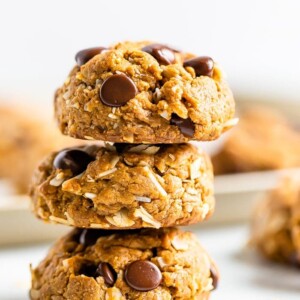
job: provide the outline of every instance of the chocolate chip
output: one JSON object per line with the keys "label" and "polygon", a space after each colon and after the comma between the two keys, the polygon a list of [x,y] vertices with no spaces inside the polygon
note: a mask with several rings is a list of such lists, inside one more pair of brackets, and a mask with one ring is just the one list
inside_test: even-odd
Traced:
{"label": "chocolate chip", "polygon": [[96,271],[95,276],[96,277],[101,276],[103,277],[106,284],[110,286],[113,286],[116,280],[117,275],[115,271],[109,263],[101,262],[103,263],[100,263]]}
{"label": "chocolate chip", "polygon": [[213,73],[214,63],[214,62],[212,59],[212,58],[205,56],[200,56],[202,57],[198,57],[185,61],[183,65],[185,66],[183,67],[191,67],[195,70],[196,76],[209,76],[211,77]]}
{"label": "chocolate chip", "polygon": [[97,240],[100,236],[105,236],[106,234],[102,231],[104,230],[92,229],[86,229],[82,230],[79,240],[80,244],[81,244],[86,247],[95,244]]}
{"label": "chocolate chip", "polygon": [[193,138],[195,131],[195,126],[191,119],[189,118],[185,119],[181,118],[175,114],[172,114],[170,122],[171,125],[176,125],[179,129],[181,133],[187,137]]}
{"label": "chocolate chip", "polygon": [[218,285],[219,278],[218,273],[215,267],[216,266],[211,265],[210,272],[210,276],[212,279],[213,290],[214,289],[216,289]]}
{"label": "chocolate chip", "polygon": [[175,58],[174,51],[173,49],[165,45],[159,44],[151,44],[142,48],[142,51],[146,52],[153,56],[159,63],[163,65],[167,65],[171,64],[175,62]]}
{"label": "chocolate chip", "polygon": [[103,47],[94,47],[96,48],[91,48],[82,50],[77,53],[75,57],[75,62],[76,60],[77,65],[81,66],[88,62],[91,59],[96,55],[99,54],[105,50],[107,50],[107,48]]}
{"label": "chocolate chip", "polygon": [[136,86],[134,82],[130,78],[124,74],[115,74],[105,80],[102,85],[100,91],[100,98],[103,104],[113,107],[119,107],[125,105],[130,99],[134,98],[138,91]]}
{"label": "chocolate chip", "polygon": [[90,155],[83,151],[78,149],[66,149],[68,150],[64,150],[57,154],[53,162],[53,166],[57,169],[64,169],[62,170],[70,169],[73,175],[74,176],[75,176],[83,172],[87,167],[90,162],[94,160],[94,158],[90,156]]}
{"label": "chocolate chip", "polygon": [[162,275],[159,269],[156,265],[149,261],[138,260],[133,262],[127,266],[124,274],[126,282],[130,287],[138,291],[149,291],[154,289],[160,285],[162,279]]}

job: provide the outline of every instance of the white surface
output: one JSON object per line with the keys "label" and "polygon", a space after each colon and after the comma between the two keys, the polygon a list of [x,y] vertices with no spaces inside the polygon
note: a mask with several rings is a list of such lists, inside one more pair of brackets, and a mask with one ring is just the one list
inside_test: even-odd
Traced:
{"label": "white surface", "polygon": [[37,104],[52,111],[51,103],[55,89],[62,84],[67,74],[74,64],[74,54],[83,48],[99,45],[104,46],[116,41],[128,39],[133,40],[147,39],[161,41],[203,55],[209,55],[221,63],[236,94],[249,97],[291,100],[299,101],[300,77],[300,42],[299,38],[300,22],[299,14],[300,1],[294,0],[226,0],[197,1],[165,0],[138,1],[134,0],[85,1],[75,0],[69,1],[53,0],[49,1],[29,0],[25,1],[11,0],[2,2],[0,13],[0,34],[1,38],[0,57],[0,101],[23,101],[25,105]]}
{"label": "white surface", "polygon": [[[300,270],[269,263],[264,261],[253,253],[245,250],[244,246],[247,240],[248,232],[246,227],[242,226],[231,226],[220,228],[207,228],[204,230],[196,230],[201,242],[218,264],[222,276],[219,287],[212,295],[211,300],[218,300],[290,300],[299,299],[300,291]],[[12,248],[0,249],[0,299],[5,300],[12,300],[27,299],[28,289],[30,283],[29,264],[36,265],[45,255],[49,246],[47,245],[16,248]]]}

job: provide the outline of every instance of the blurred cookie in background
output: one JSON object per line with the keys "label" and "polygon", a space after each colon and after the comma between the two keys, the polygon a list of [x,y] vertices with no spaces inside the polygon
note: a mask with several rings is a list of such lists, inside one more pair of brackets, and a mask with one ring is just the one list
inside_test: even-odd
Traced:
{"label": "blurred cookie in background", "polygon": [[221,174],[279,169],[296,167],[300,167],[300,133],[283,115],[278,112],[266,107],[256,106],[243,112],[240,116],[240,120],[239,125],[232,129],[220,150],[217,154],[212,157],[215,174]]}
{"label": "blurred cookie in background", "polygon": [[40,160],[51,151],[76,144],[76,140],[61,136],[55,126],[52,126],[50,121],[46,121],[37,115],[35,115],[29,110],[27,111],[12,107],[5,107],[0,107],[0,179],[4,179],[11,183],[17,193],[27,193],[28,189],[28,185],[31,179],[34,169]]}
{"label": "blurred cookie in background", "polygon": [[283,179],[279,186],[275,189],[269,192],[262,201],[258,203],[253,216],[251,245],[269,259],[281,262],[285,262],[296,266],[300,266],[300,183],[299,176],[291,176]]}

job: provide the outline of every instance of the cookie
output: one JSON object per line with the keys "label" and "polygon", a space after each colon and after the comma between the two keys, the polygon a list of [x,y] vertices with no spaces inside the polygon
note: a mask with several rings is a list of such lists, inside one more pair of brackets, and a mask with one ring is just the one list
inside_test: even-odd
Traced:
{"label": "cookie", "polygon": [[71,148],[52,154],[42,162],[35,173],[31,191],[33,210],[38,217],[44,220],[71,225],[76,227],[118,229],[149,227],[159,228],[160,227],[191,224],[205,220],[213,213],[215,202],[213,194],[213,174],[210,160],[201,150],[190,144],[173,144],[145,145],[115,144],[115,146],[107,145],[107,147],[94,146]]}
{"label": "cookie", "polygon": [[62,299],[99,300],[170,299],[196,299],[207,300],[211,291],[217,286],[219,274],[214,263],[192,233],[181,231],[175,228],[165,228],[157,230],[153,229],[130,230],[120,233],[109,231],[87,229],[81,230],[75,229],[56,243],[49,252],[47,256],[32,272],[32,286],[30,292],[31,300],[46,299]]}
{"label": "cookie", "polygon": [[182,143],[190,140],[207,141],[216,139],[226,130],[235,125],[234,112],[234,100],[231,92],[217,64],[209,57],[202,56],[198,57],[176,50],[164,45],[145,42],[134,43],[130,42],[123,42],[108,48],[94,48],[81,51],[75,56],[77,64],[73,69],[62,87],[58,89],[55,98],[55,115],[62,133],[80,139],[103,140],[113,142],[138,143]]}
{"label": "cookie", "polygon": [[252,235],[251,244],[256,248],[267,258],[276,261],[288,263],[292,264],[296,266],[300,266],[300,188],[299,176],[295,177],[288,177],[283,180],[277,188],[269,192],[262,201],[258,203],[253,217],[252,228]]}
{"label": "cookie", "polygon": [[4,107],[0,107],[0,178],[6,180],[13,185],[15,191],[22,194],[28,192],[30,180],[33,172],[39,161],[50,152],[69,145],[74,145],[74,141],[70,138],[61,136],[56,128],[49,126],[49,122],[42,120],[31,111],[29,115],[19,109]]}
{"label": "cookie", "polygon": [[285,168],[300,167],[300,132],[289,123],[283,116],[269,108],[259,107],[246,110],[241,116],[239,124],[228,133],[228,136],[219,152],[212,158],[215,174],[221,174],[265,170],[280,169]]}

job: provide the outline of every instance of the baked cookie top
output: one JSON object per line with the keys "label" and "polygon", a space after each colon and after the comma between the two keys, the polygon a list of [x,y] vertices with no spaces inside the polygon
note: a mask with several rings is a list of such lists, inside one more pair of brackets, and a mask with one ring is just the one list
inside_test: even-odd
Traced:
{"label": "baked cookie top", "polygon": [[76,54],[76,64],[62,87],[58,89],[55,98],[55,110],[60,129],[64,134],[83,139],[104,140],[114,142],[145,143],[177,143],[192,140],[208,141],[218,138],[222,132],[235,125],[233,96],[218,66],[210,57],[204,56],[196,57],[195,55],[179,51],[164,45],[145,42],[122,42],[107,48],[100,47],[83,50]]}

